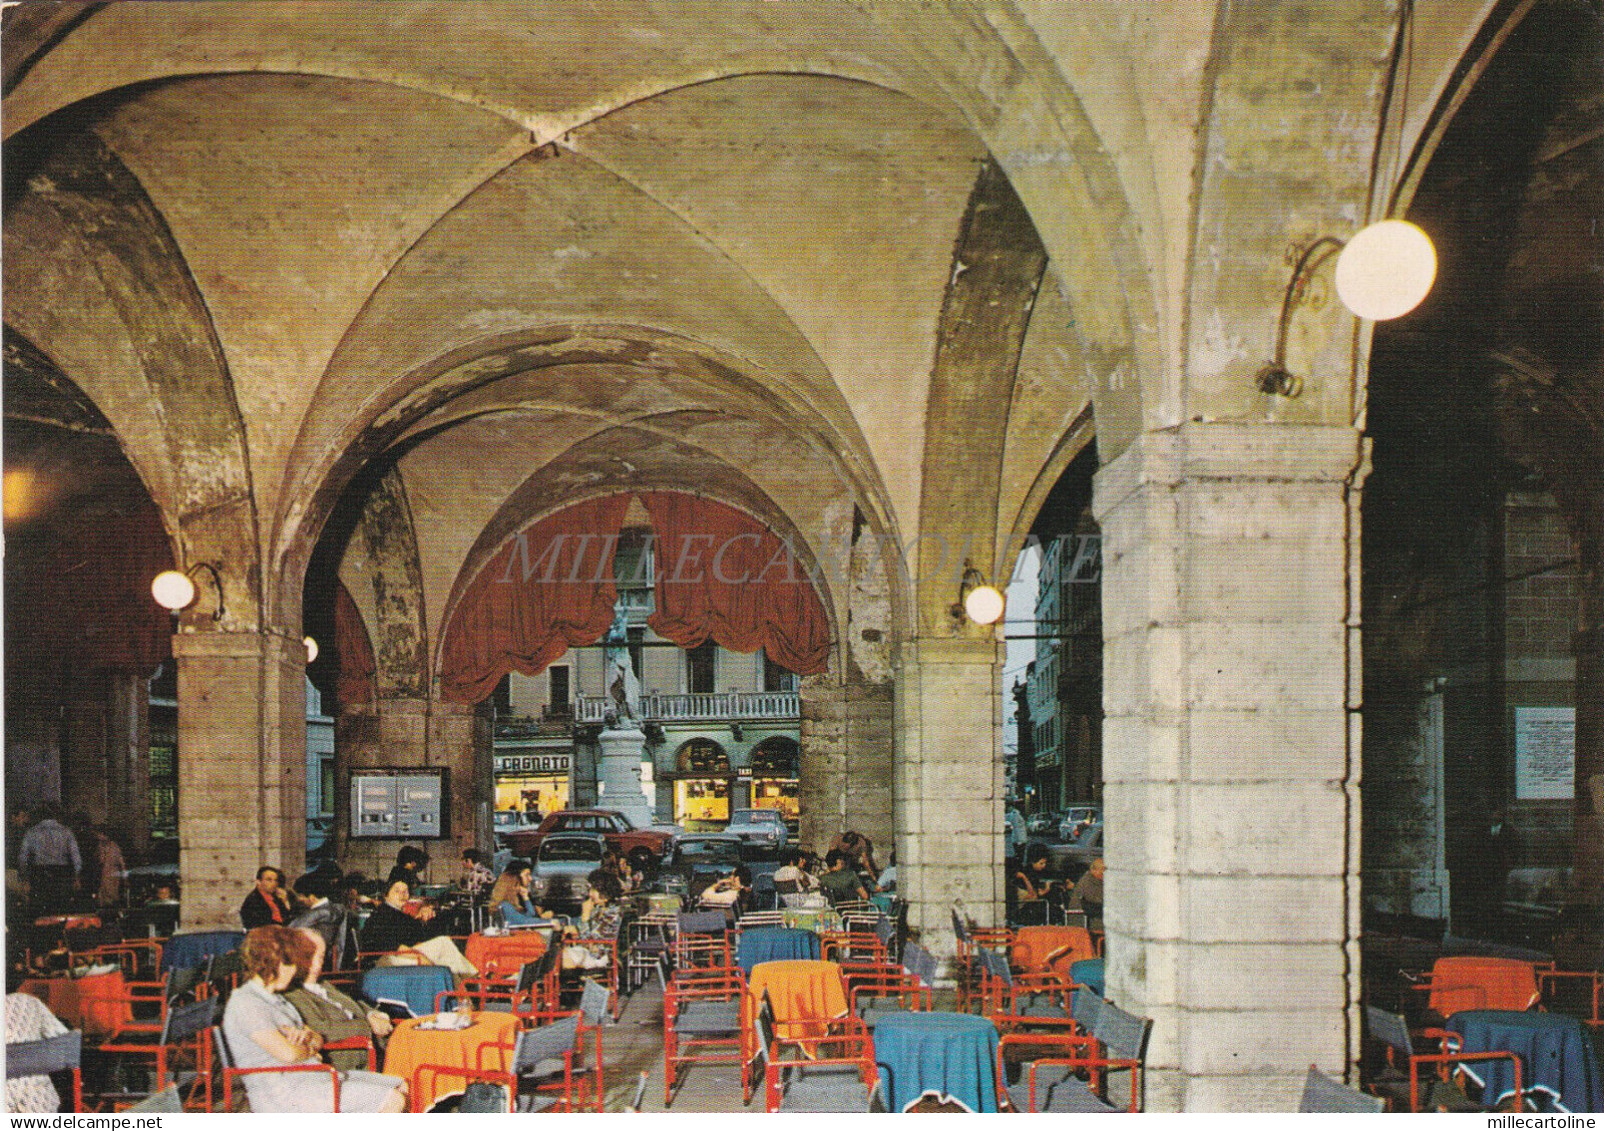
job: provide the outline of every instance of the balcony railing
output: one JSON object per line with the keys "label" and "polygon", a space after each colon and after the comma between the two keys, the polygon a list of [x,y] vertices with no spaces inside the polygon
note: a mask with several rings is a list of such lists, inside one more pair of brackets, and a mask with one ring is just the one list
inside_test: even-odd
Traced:
{"label": "balcony railing", "polygon": [[[640,699],[642,720],[660,723],[747,720],[787,720],[800,718],[799,694],[794,691],[776,692],[736,692],[697,694],[643,694]],[[578,701],[577,722],[600,722],[614,705],[610,696],[581,696]]]}

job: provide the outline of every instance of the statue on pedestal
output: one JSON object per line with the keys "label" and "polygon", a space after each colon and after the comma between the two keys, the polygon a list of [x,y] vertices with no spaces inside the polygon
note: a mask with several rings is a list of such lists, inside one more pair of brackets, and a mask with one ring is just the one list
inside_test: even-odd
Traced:
{"label": "statue on pedestal", "polygon": [[604,651],[605,687],[615,707],[607,712],[607,729],[640,729],[640,685],[634,669],[628,646],[628,613],[621,600],[616,607],[614,620],[603,639]]}

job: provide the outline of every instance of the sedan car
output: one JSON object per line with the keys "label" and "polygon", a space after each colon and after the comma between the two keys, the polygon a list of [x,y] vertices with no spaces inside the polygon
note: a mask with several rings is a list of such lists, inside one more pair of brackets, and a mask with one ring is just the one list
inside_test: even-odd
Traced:
{"label": "sedan car", "polygon": [[658,882],[665,892],[681,895],[691,902],[713,881],[728,874],[743,861],[743,846],[740,837],[728,834],[693,834],[680,837],[671,856],[659,873]]}
{"label": "sedan car", "polygon": [[737,836],[744,844],[778,850],[784,847],[789,839],[789,831],[781,813],[771,809],[739,809],[734,811],[725,830],[725,834]]}
{"label": "sedan car", "polygon": [[533,902],[552,911],[571,913],[577,912],[588,894],[590,873],[601,866],[602,856],[607,846],[606,838],[598,833],[557,833],[546,836],[542,841],[534,860],[530,889]]}
{"label": "sedan car", "polygon": [[1063,841],[1071,841],[1079,830],[1091,824],[1100,824],[1102,819],[1102,811],[1099,806],[1084,805],[1070,807],[1065,813],[1059,826],[1059,839]]}
{"label": "sedan car", "polygon": [[1058,813],[1051,811],[1044,811],[1033,815],[1027,821],[1027,833],[1032,836],[1047,835],[1056,835],[1061,818]]}

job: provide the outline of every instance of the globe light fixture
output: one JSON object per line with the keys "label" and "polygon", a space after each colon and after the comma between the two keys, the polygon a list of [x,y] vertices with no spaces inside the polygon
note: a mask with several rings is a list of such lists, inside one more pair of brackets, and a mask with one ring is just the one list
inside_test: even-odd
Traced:
{"label": "globe light fixture", "polygon": [[220,620],[224,614],[224,602],[223,589],[217,565],[207,562],[197,562],[186,570],[170,570],[159,573],[151,583],[152,596],[160,606],[176,613],[189,607],[196,599],[197,589],[192,576],[200,569],[210,573],[216,594],[216,605],[212,614],[213,621]]}
{"label": "globe light fixture", "polygon": [[310,635],[306,635],[303,639],[303,643],[306,649],[307,663],[310,664],[316,660],[319,654],[319,647],[315,638]]}
{"label": "globe light fixture", "polygon": [[193,602],[196,594],[195,585],[185,573],[174,570],[160,572],[153,580],[151,587],[152,594],[157,603],[164,608],[175,612],[187,607]]}
{"label": "globe light fixture", "polygon": [[1393,219],[1372,224],[1354,235],[1338,255],[1335,271],[1335,289],[1344,306],[1359,317],[1380,322],[1398,318],[1415,309],[1430,291],[1435,279],[1437,261],[1434,246],[1425,232],[1408,221]]}
{"label": "globe light fixture", "polygon": [[971,620],[978,624],[987,625],[996,623],[1003,614],[1005,603],[1004,595],[995,587],[988,585],[983,585],[969,591],[964,601],[964,609]]}

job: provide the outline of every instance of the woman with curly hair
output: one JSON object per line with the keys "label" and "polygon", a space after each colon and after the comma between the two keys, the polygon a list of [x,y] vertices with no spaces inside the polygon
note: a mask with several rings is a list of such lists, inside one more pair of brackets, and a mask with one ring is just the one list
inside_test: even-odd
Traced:
{"label": "woman with curly hair", "polygon": [[[248,931],[241,954],[250,979],[232,993],[223,1017],[224,1038],[236,1067],[259,1068],[321,1064],[318,1055],[323,1038],[305,1025],[293,1006],[279,996],[297,976],[296,956],[301,950],[301,938],[289,928],[269,924]],[[250,1106],[253,1112],[333,1112],[333,1086],[325,1073],[260,1073],[244,1076]],[[406,1106],[406,1082],[398,1078],[365,1071],[340,1072],[340,1110],[346,1112],[400,1113]]]}

